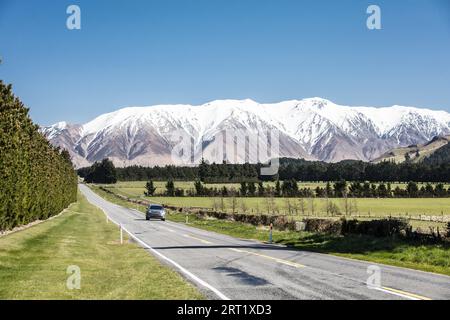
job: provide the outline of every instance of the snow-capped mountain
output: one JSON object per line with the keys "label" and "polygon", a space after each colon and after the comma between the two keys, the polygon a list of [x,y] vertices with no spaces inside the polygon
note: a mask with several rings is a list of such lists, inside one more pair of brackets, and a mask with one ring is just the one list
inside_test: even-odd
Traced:
{"label": "snow-capped mountain", "polygon": [[[184,105],[161,105],[146,107],[130,107],[102,115],[83,125],[73,125],[63,122],[41,129],[47,138],[54,144],[69,150],[77,167],[85,166],[109,156],[119,166],[135,164],[148,166],[185,163],[187,159],[197,161],[203,157],[212,162],[246,162],[264,161],[277,156],[311,159],[333,162],[348,159],[373,160],[390,149],[430,141],[434,136],[450,134],[450,113],[411,107],[397,106],[378,108],[340,106],[320,97],[269,104],[261,104],[251,100],[216,100],[200,106]],[[267,140],[272,147],[272,153],[261,152],[260,146],[267,145]],[[267,139],[267,132],[275,133],[279,145],[275,148],[274,137]],[[181,162],[174,154],[186,160]]]}

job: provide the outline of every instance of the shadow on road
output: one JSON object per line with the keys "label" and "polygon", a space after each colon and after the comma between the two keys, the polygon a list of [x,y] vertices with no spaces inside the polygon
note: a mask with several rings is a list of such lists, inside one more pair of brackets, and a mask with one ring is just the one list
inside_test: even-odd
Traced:
{"label": "shadow on road", "polygon": [[266,280],[262,278],[255,276],[252,275],[246,272],[236,268],[228,267],[216,267],[212,269],[215,270],[225,274],[227,276],[235,278],[242,283],[253,286],[261,286],[269,284],[270,283]]}

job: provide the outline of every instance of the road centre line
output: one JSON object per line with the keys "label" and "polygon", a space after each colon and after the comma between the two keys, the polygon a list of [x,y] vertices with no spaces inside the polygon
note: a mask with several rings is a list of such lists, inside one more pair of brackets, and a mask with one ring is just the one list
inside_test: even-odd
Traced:
{"label": "road centre line", "polygon": [[232,248],[230,248],[228,249],[236,252],[249,254],[264,258],[275,261],[281,264],[283,264],[297,268],[302,268],[307,266],[304,266],[304,265],[290,261],[281,259],[266,255],[257,253],[250,251],[243,250]]}
{"label": "road centre line", "polygon": [[194,236],[187,234],[186,234],[183,236],[190,238],[200,241],[203,243],[208,244],[213,244],[213,243],[203,239],[198,238]]}
{"label": "road centre line", "polygon": [[384,292],[396,295],[402,297],[412,300],[432,300],[430,298],[415,294],[400,290],[387,287],[381,287],[377,288],[373,288],[375,289]]}

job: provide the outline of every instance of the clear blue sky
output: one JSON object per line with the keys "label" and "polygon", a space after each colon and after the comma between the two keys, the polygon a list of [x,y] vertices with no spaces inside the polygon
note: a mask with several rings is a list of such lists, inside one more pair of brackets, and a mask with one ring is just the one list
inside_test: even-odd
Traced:
{"label": "clear blue sky", "polygon": [[[386,106],[397,104],[450,110],[450,0],[398,0],[392,1],[336,0],[141,0],[118,1],[96,0],[77,1],[53,0],[28,1],[22,0],[0,0],[0,55],[4,59],[0,69],[0,79],[14,85],[14,90],[31,110],[31,115],[37,123],[45,125],[64,120],[74,123],[82,123],[100,114],[127,106],[166,103],[183,103],[200,104],[214,99],[233,98],[250,98],[260,102],[272,102],[318,96],[343,104]],[[66,27],[66,7],[71,4],[80,5],[82,13],[82,30],[70,32]],[[366,10],[369,4],[378,4],[382,11],[382,31],[371,31],[366,28]]]}

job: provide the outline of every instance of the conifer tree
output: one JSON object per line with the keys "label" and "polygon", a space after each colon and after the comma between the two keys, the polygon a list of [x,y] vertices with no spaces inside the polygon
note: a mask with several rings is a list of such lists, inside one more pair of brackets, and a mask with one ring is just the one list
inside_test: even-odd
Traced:
{"label": "conifer tree", "polygon": [[18,98],[13,95],[11,85],[5,85],[0,79],[0,230],[7,230],[20,225],[26,224],[38,219],[44,219],[59,213],[77,198],[77,178],[68,152],[52,146],[40,132],[38,126],[33,123],[28,114],[28,110]]}
{"label": "conifer tree", "polygon": [[145,195],[148,196],[153,196],[155,191],[156,191],[156,187],[154,187],[154,184],[152,180],[151,180],[146,183],[146,188]]}

